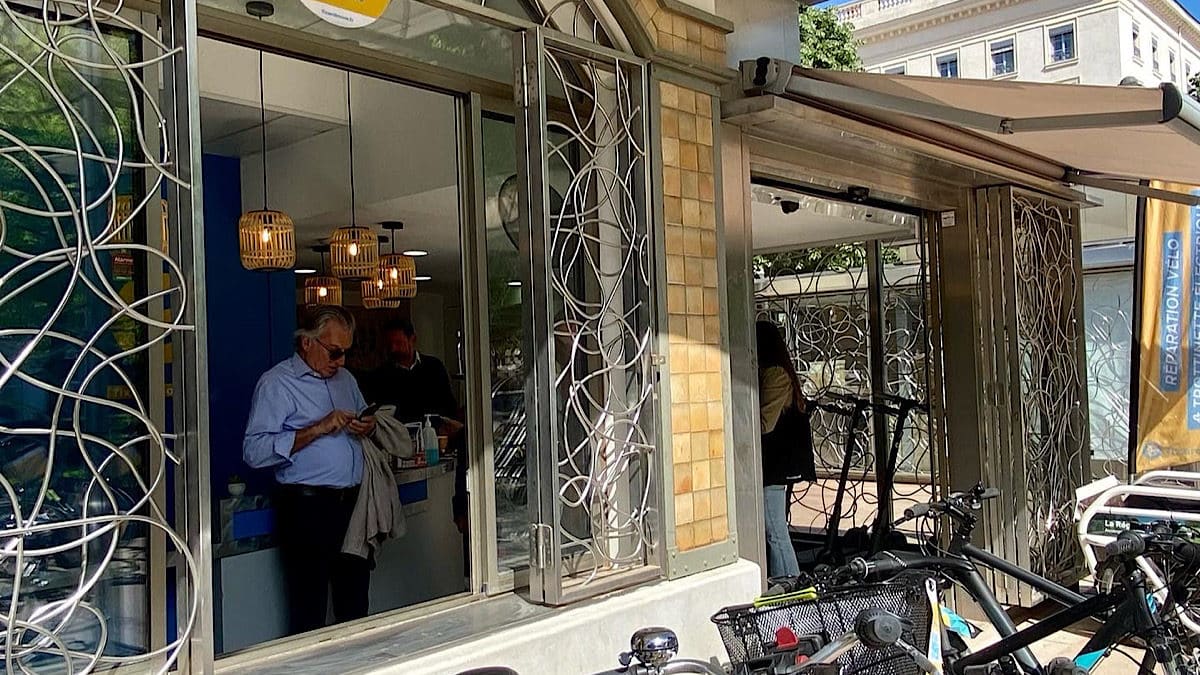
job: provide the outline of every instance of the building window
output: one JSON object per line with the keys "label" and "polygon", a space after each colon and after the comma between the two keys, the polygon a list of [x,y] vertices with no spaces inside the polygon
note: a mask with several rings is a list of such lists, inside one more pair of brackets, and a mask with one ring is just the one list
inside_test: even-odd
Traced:
{"label": "building window", "polygon": [[1014,39],[1011,38],[991,43],[990,48],[992,67],[992,75],[997,77],[1016,73],[1017,69]]}
{"label": "building window", "polygon": [[1185,62],[1185,71],[1184,84],[1190,84],[1192,77],[1192,66],[1190,62]]}
{"label": "building window", "polygon": [[1140,40],[1140,26],[1136,23],[1132,23],[1132,33],[1133,55],[1135,59],[1140,61],[1142,57],[1141,43]]}
{"label": "building window", "polygon": [[1051,28],[1049,32],[1050,56],[1051,63],[1059,63],[1074,60],[1076,56],[1074,25],[1070,24]]}
{"label": "building window", "polygon": [[959,77],[959,67],[957,54],[950,54],[937,57],[937,68],[939,76],[945,78],[955,78]]}
{"label": "building window", "polygon": [[902,64],[892,67],[886,68],[883,72],[888,75],[906,75],[906,66]]}
{"label": "building window", "polygon": [[1177,82],[1176,55],[1174,51],[1170,49],[1169,54],[1169,60],[1168,62],[1169,74],[1171,82]]}
{"label": "building window", "polygon": [[1152,37],[1151,42],[1152,69],[1155,74],[1159,74],[1160,70],[1159,57],[1158,40],[1156,37]]}

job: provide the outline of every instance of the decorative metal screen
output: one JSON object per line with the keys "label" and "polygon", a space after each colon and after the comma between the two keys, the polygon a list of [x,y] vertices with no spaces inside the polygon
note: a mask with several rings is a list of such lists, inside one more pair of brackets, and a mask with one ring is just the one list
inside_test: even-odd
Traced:
{"label": "decorative metal screen", "polygon": [[[190,635],[198,604],[183,612],[174,642],[154,646],[149,631],[152,598],[162,599],[163,588],[150,588],[152,542],[164,538],[184,569],[181,577],[194,581],[198,572],[187,546],[152,500],[178,459],[177,437],[165,431],[162,399],[151,401],[151,381],[163,381],[161,357],[163,345],[192,328],[182,322],[190,295],[183,269],[157,245],[160,193],[168,182],[180,184],[177,149],[170,143],[154,73],[183,58],[180,51],[163,48],[159,37],[97,2],[47,2],[36,11],[0,0],[0,277],[0,614],[0,655],[6,672],[97,672],[131,664],[167,671]],[[163,318],[164,306],[173,309],[175,319]]]}
{"label": "decorative metal screen", "polygon": [[[867,250],[873,243],[851,243],[756,256],[756,291],[757,319],[771,321],[782,327],[807,399],[844,408],[849,398],[871,399],[876,391],[926,402],[929,346],[925,317],[926,277],[923,244],[879,245],[881,274],[876,280],[869,271]],[[875,518],[879,504],[876,482],[877,450],[890,444],[895,418],[884,414],[888,434],[878,437],[871,408],[867,410],[852,444],[847,443],[851,418],[830,408],[816,408],[811,421],[819,481],[794,486],[790,524],[819,531],[825,529],[835,506],[840,472],[847,452],[851,455],[851,472],[842,506],[840,529],[867,525]],[[897,509],[928,500],[933,488],[933,471],[929,440],[929,417],[923,412],[914,412],[906,419],[897,460],[897,477],[891,498]],[[883,339],[881,368],[873,373],[871,361],[874,322],[880,322]],[[880,296],[881,316],[872,316],[871,294]]]}
{"label": "decorative metal screen", "polygon": [[[534,515],[531,591],[541,600],[554,604],[604,589],[598,579],[646,565],[651,549],[649,517],[655,508],[657,434],[653,346],[656,339],[654,255],[647,207],[648,168],[645,66],[604,50],[581,50],[558,43],[541,30],[521,35],[523,134],[528,156],[523,171],[523,206],[530,225],[522,231],[521,250],[530,266],[524,285],[528,332],[525,353],[534,355],[526,392],[531,428],[528,444],[531,511]],[[548,175],[562,172],[570,177],[561,196],[549,187]]]}
{"label": "decorative metal screen", "polygon": [[[987,509],[988,544],[995,553],[1049,578],[1072,582],[1078,578],[1079,553],[1073,526],[1074,491],[1086,477],[1088,458],[1087,398],[1084,354],[1083,285],[1077,208],[1008,187],[976,192],[972,290],[975,294],[979,335],[970,348],[977,349],[983,367],[974,386],[983,394],[977,467],[961,466],[964,475],[975,471],[989,485],[1000,489],[1003,496]],[[1003,601],[1028,607],[1041,598],[1028,587],[998,576],[997,591]],[[975,477],[951,477],[958,485]],[[971,451],[952,447],[951,453]]]}

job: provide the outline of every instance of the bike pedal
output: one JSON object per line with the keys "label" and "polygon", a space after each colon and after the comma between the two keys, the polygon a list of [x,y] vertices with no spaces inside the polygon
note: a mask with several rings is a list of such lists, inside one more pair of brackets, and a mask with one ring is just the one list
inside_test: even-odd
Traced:
{"label": "bike pedal", "polygon": [[1046,675],[1087,675],[1087,671],[1078,665],[1071,659],[1064,657],[1057,657],[1050,662],[1047,666]]}

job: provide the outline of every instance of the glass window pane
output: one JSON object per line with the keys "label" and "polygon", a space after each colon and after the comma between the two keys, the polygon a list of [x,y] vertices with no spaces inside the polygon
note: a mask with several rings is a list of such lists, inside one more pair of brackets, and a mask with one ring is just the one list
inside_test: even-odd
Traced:
{"label": "glass window pane", "polygon": [[[121,658],[146,653],[149,639],[148,562],[149,526],[122,519],[147,515],[150,444],[142,440],[150,435],[148,353],[131,351],[147,342],[147,326],[119,306],[146,297],[149,255],[131,246],[146,243],[144,172],[129,164],[143,161],[134,126],[138,107],[116,66],[140,61],[139,41],[132,32],[102,27],[99,39],[87,24],[57,23],[52,40],[72,59],[47,59],[38,43],[49,40],[40,19],[15,15],[12,8],[0,18],[0,41],[30,66],[28,71],[12,56],[0,61],[5,90],[0,102],[0,128],[13,137],[5,141],[8,161],[0,162],[0,201],[4,202],[0,239],[0,352],[9,364],[29,350],[18,370],[32,379],[11,378],[0,387],[0,473],[15,492],[16,503],[0,491],[0,532],[36,524],[47,528],[22,539],[24,562],[19,570],[11,553],[18,541],[7,539],[0,561],[0,594],[12,601],[4,610],[51,631],[74,649],[73,670],[81,670],[92,654]],[[65,670],[64,659],[49,644],[14,660],[16,671]],[[96,246],[75,271],[64,261],[77,246]],[[23,651],[45,636],[27,632],[8,654]],[[87,543],[77,543],[86,532],[65,522],[93,518],[85,531],[99,535]],[[39,147],[48,169],[17,144]],[[33,71],[54,82],[60,99],[34,77]],[[82,601],[102,617],[80,608]],[[84,354],[84,342],[96,350]],[[36,337],[43,328],[53,334]]]}
{"label": "glass window pane", "polygon": [[958,57],[955,55],[946,55],[938,58],[937,62],[939,77],[952,78],[958,77]]}

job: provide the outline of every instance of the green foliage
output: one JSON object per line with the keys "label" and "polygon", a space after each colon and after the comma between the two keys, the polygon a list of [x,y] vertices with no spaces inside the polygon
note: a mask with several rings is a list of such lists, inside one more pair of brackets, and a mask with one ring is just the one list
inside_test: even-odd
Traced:
{"label": "green foliage", "polygon": [[854,37],[852,24],[840,20],[834,8],[819,9],[812,7],[803,7],[799,13],[800,51],[799,65],[809,68],[840,70],[860,70],[862,66],[858,53],[859,42]]}
{"label": "green foliage", "polygon": [[[807,248],[777,253],[754,256],[752,263],[756,276],[770,278],[782,275],[815,273],[858,269],[866,266],[867,254],[865,246],[860,243],[845,243],[827,246]],[[899,250],[885,245],[882,249],[883,264],[895,264],[900,262]]]}
{"label": "green foliage", "polygon": [[1200,73],[1196,73],[1187,83],[1187,93],[1194,99],[1200,100]]}

